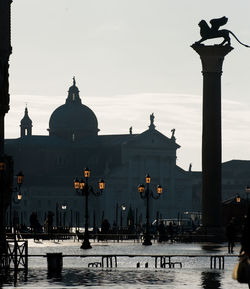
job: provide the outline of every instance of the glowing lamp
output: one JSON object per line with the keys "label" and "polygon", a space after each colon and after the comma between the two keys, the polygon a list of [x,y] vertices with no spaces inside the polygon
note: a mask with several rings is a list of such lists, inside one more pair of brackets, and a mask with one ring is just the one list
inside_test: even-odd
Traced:
{"label": "glowing lamp", "polygon": [[159,184],[157,187],[157,192],[160,196],[161,193],[162,195],[163,189]]}
{"label": "glowing lamp", "polygon": [[23,184],[24,176],[22,172],[19,172],[17,176],[17,184],[19,185]]}
{"label": "glowing lamp", "polygon": [[104,190],[105,188],[105,183],[103,179],[100,179],[99,182],[99,188],[100,190]]}
{"label": "glowing lamp", "polygon": [[139,193],[143,193],[145,188],[146,187],[142,184],[138,185],[138,191]]}
{"label": "glowing lamp", "polygon": [[80,187],[80,183],[77,177],[74,181],[74,187],[77,191]]}
{"label": "glowing lamp", "polygon": [[17,199],[20,201],[22,199],[22,195],[21,192],[18,192]]}
{"label": "glowing lamp", "polygon": [[85,183],[83,179],[81,179],[79,183],[79,187],[82,191],[84,189],[85,185]]}
{"label": "glowing lamp", "polygon": [[151,180],[150,176],[149,175],[148,173],[145,178],[146,178],[146,183],[149,184]]}

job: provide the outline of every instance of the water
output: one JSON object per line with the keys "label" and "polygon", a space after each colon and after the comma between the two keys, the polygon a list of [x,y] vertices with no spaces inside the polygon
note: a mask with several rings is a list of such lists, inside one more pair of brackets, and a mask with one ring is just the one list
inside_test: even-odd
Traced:
{"label": "water", "polygon": [[[71,257],[63,258],[63,269],[61,274],[56,276],[48,276],[47,269],[47,258],[29,258],[29,270],[27,276],[20,272],[17,276],[17,281],[14,285],[14,277],[0,281],[4,288],[11,288],[15,286],[21,288],[83,288],[87,287],[96,288],[146,288],[194,289],[198,288],[209,289],[249,288],[244,284],[240,284],[231,277],[233,268],[237,261],[237,257],[225,258],[225,270],[210,269],[210,258],[175,258],[174,261],[182,261],[183,268],[176,267],[176,268],[154,269],[154,258],[144,257],[125,258],[121,257],[118,258],[118,268],[88,268],[88,263],[96,261],[100,262],[100,257],[94,258],[89,258]],[[42,254],[60,252],[67,255],[72,254],[76,255],[85,254],[89,255],[94,254],[177,254],[226,254],[227,250],[225,244],[216,248],[209,246],[205,246],[198,244],[158,244],[156,243],[151,246],[143,246],[139,243],[127,242],[118,243],[108,242],[92,243],[92,250],[84,250],[80,249],[80,243],[68,240],[63,242],[55,243],[52,241],[45,241],[37,243],[29,240],[29,254]],[[136,268],[137,262],[140,262],[140,268]],[[239,246],[234,252],[239,253]],[[148,268],[144,268],[146,263],[148,263]]]}

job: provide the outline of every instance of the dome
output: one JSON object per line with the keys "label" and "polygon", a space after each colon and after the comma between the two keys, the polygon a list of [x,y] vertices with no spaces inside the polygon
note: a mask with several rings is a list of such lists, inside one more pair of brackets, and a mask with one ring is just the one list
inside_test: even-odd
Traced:
{"label": "dome", "polygon": [[49,134],[71,140],[75,141],[78,140],[83,140],[87,136],[93,136],[97,135],[99,130],[98,125],[97,119],[93,111],[87,106],[82,104],[79,95],[79,91],[73,77],[73,85],[69,88],[68,95],[65,104],[57,108],[52,114],[49,121]]}

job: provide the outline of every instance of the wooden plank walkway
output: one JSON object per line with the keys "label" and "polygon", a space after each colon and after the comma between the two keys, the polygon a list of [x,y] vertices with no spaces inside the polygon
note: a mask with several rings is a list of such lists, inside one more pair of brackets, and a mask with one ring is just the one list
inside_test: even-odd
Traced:
{"label": "wooden plank walkway", "polygon": [[[93,264],[88,267],[103,267],[112,268],[114,263],[114,267],[117,267],[117,257],[140,258],[155,258],[155,268],[173,268],[177,265],[182,269],[182,262],[176,262],[171,258],[210,258],[210,269],[224,269],[225,263],[225,258],[236,258],[239,256],[237,255],[213,254],[166,254],[164,255],[154,254],[100,254],[91,254],[71,255],[60,255],[64,258],[101,258],[101,262],[93,262],[88,265]],[[36,255],[28,255],[28,257],[42,257],[46,259],[47,255]]]}

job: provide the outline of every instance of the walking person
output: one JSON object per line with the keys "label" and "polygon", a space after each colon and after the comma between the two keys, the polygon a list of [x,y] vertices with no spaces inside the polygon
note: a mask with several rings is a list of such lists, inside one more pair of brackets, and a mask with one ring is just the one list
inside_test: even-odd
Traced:
{"label": "walking person", "polygon": [[233,253],[234,244],[236,237],[236,231],[234,221],[234,219],[232,218],[226,228],[226,235],[228,242],[228,253]]}
{"label": "walking person", "polygon": [[164,221],[160,221],[160,223],[158,227],[159,238],[158,241],[160,243],[164,241],[166,241],[166,235],[165,237],[166,233],[165,226],[163,222]]}

